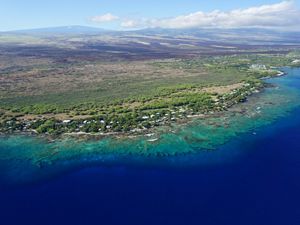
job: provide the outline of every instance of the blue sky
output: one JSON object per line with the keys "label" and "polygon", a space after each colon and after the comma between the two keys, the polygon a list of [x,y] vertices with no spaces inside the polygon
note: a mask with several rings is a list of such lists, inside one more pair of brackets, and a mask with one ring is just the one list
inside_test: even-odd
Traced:
{"label": "blue sky", "polygon": [[[203,1],[199,0],[97,0],[0,0],[0,31],[56,26],[75,25],[82,25],[100,27],[111,29],[135,29],[147,27],[157,27],[178,28],[190,27],[197,27],[226,26],[230,27],[241,26],[260,26],[259,21],[253,21],[258,14],[261,15],[261,9],[252,7],[258,7],[262,5],[270,6],[282,3],[280,0],[231,0],[224,1],[218,0]],[[288,6],[285,5],[279,6],[276,12],[277,17],[282,17],[286,20],[288,15],[295,14],[295,18],[300,11],[292,11],[300,6],[300,0],[291,2],[285,2]],[[246,12],[249,20],[242,23],[233,22],[233,14],[238,18],[239,14],[233,11],[238,9],[245,10],[238,12],[244,16]],[[267,11],[274,9],[270,7],[263,10],[266,15],[262,15],[261,20],[263,26],[274,26],[266,19],[270,17]],[[275,21],[286,28],[285,21]],[[254,10],[249,12],[249,8]]]}

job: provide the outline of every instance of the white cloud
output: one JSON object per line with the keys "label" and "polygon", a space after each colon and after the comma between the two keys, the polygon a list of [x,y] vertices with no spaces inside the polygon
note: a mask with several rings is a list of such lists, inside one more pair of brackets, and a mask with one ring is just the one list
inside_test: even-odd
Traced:
{"label": "white cloud", "polygon": [[134,20],[129,20],[127,19],[121,22],[121,27],[126,28],[136,28],[140,26],[141,25],[138,21]]}
{"label": "white cloud", "polygon": [[110,13],[106,13],[106,14],[95,16],[90,19],[93,22],[98,23],[102,23],[115,21],[119,19],[119,17],[114,15]]}
{"label": "white cloud", "polygon": [[284,1],[276,4],[265,5],[243,9],[238,9],[225,12],[217,10],[209,12],[200,11],[186,15],[182,15],[177,17],[160,19],[156,19],[126,20],[121,23],[121,26],[127,28],[155,27],[166,28],[262,28],[285,29],[300,29],[300,11],[292,1]]}

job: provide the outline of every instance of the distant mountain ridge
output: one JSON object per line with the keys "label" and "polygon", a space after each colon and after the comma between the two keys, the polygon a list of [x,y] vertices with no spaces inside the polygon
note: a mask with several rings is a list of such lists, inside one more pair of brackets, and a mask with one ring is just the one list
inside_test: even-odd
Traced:
{"label": "distant mountain ridge", "polygon": [[291,32],[277,31],[269,29],[255,28],[238,28],[232,29],[210,28],[192,28],[178,29],[156,28],[148,28],[135,30],[125,31],[111,30],[95,27],[75,25],[69,26],[46,27],[30,29],[26,29],[0,32],[1,33],[25,33],[29,34],[40,33],[49,33],[47,34],[54,33],[52,34],[59,33],[99,33],[104,32],[127,33],[131,33],[152,34],[150,35],[157,34],[178,34],[176,35],[185,34],[194,34],[194,35],[206,33],[226,32],[243,34],[250,33],[258,33],[281,34],[300,34],[300,32]]}
{"label": "distant mountain ridge", "polygon": [[233,43],[247,43],[251,42],[256,44],[260,41],[260,44],[275,44],[277,43],[282,44],[287,43],[292,44],[300,42],[300,32],[287,32],[256,28],[230,29],[222,29],[218,28],[214,29],[209,28],[209,29],[204,28],[176,29],[151,28],[136,30],[124,31],[108,30],[96,27],[80,26],[74,25],[76,26],[66,26],[42,28],[4,32],[0,32],[0,34],[37,36],[42,37],[49,37],[57,35],[62,36],[62,35],[66,36],[70,35],[74,36],[93,35],[100,35],[104,34],[119,38],[137,37],[141,38],[141,36],[146,37],[154,37],[161,36],[159,37],[177,38],[200,39],[206,41],[217,41]]}

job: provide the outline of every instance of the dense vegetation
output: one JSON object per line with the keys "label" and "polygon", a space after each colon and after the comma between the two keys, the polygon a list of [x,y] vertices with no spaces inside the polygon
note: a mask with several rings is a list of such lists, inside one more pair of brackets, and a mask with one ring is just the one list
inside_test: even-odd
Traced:
{"label": "dense vegetation", "polygon": [[[7,97],[2,98],[0,106],[0,131],[6,132],[19,131],[34,131],[38,133],[60,134],[64,133],[77,132],[95,133],[139,131],[184,119],[191,115],[208,114],[224,110],[236,103],[245,101],[247,97],[263,88],[263,82],[258,78],[277,75],[278,71],[273,67],[290,66],[297,66],[299,53],[295,52],[288,55],[254,55],[210,57],[200,59],[180,60],[171,60],[148,62],[153,69],[165,69],[169,71],[182,71],[187,76],[172,78],[172,74],[163,78],[149,79],[142,77],[131,77],[111,79],[98,83],[92,88],[73,90],[63,93],[46,93],[42,95]],[[224,92],[218,91],[218,87],[227,87],[238,82],[242,85]],[[205,91],[206,87],[213,87],[216,91]]]}

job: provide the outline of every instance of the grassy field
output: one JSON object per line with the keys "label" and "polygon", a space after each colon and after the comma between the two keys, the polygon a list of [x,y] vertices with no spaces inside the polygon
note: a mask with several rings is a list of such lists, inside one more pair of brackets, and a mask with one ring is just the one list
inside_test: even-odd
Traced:
{"label": "grassy field", "polygon": [[201,87],[231,84],[240,82],[250,76],[258,77],[268,75],[268,71],[252,71],[248,68],[253,64],[264,64],[269,68],[272,66],[281,66],[290,65],[292,61],[290,57],[279,55],[274,56],[258,55],[246,55],[242,56],[231,56],[204,58],[188,60],[175,60],[107,63],[103,62],[61,64],[43,60],[38,64],[32,65],[28,59],[27,65],[22,64],[6,67],[2,65],[0,76],[1,85],[0,90],[0,96],[1,100],[0,107],[20,107],[35,104],[53,104],[67,108],[71,106],[88,102],[104,104],[125,99],[138,99],[150,97],[160,92],[165,89],[175,89],[179,87],[190,86],[201,86]]}

